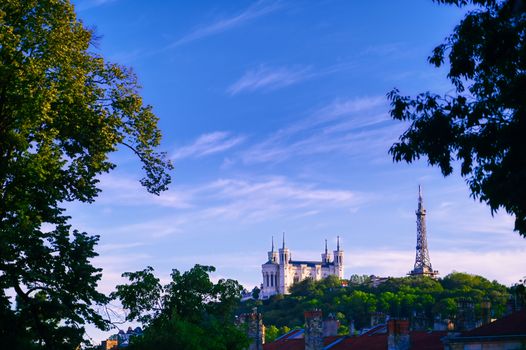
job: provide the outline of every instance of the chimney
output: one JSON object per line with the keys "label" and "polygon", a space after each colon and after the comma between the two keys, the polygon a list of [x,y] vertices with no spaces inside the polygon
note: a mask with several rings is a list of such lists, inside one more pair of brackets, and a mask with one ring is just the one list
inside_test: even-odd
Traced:
{"label": "chimney", "polygon": [[322,310],[313,310],[311,311],[307,311],[304,313],[305,319],[305,350],[323,350],[323,331]]}
{"label": "chimney", "polygon": [[334,336],[338,335],[338,329],[340,325],[340,323],[332,313],[330,313],[328,317],[323,323],[323,337]]}
{"label": "chimney", "polygon": [[354,320],[352,318],[349,323],[349,336],[355,336],[356,331],[355,328]]}
{"label": "chimney", "polygon": [[456,331],[463,331],[470,330],[475,328],[475,324],[474,305],[470,300],[462,298],[457,301],[457,308],[456,327]]}
{"label": "chimney", "polygon": [[490,323],[491,321],[491,303],[489,300],[485,300],[481,303],[482,317],[482,325],[485,325]]}
{"label": "chimney", "polygon": [[263,350],[263,346],[265,337],[265,329],[260,312],[259,314],[255,308],[252,313],[241,314],[238,319],[238,324],[245,325],[248,338],[252,341],[247,349],[248,350]]}
{"label": "chimney", "polygon": [[382,312],[373,312],[369,315],[371,316],[370,326],[372,327],[376,326],[380,324],[384,324],[386,320],[386,315]]}
{"label": "chimney", "polygon": [[398,319],[389,319],[388,324],[388,350],[408,350],[410,347],[409,322],[408,320]]}

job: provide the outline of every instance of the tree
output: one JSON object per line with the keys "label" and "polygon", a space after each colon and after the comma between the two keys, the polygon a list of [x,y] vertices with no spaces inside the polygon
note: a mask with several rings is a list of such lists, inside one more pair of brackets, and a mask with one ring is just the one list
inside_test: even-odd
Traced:
{"label": "tree", "polygon": [[430,165],[439,167],[445,177],[452,173],[454,159],[460,161],[460,173],[466,179],[473,197],[488,204],[493,215],[500,207],[515,216],[515,231],[526,237],[526,116],[526,101],[523,96],[526,89],[526,2],[522,0],[434,0],[439,3],[454,4],[460,7],[469,5],[476,8],[470,11],[443,44],[436,47],[428,60],[438,68],[449,61],[448,77],[455,89],[454,95],[440,95],[427,92],[414,97],[402,96],[396,88],[388,94],[391,104],[390,114],[395,119],[410,122],[410,126],[390,149],[394,160],[411,162],[425,155]]}
{"label": "tree", "polygon": [[281,334],[280,335],[280,330],[274,325],[270,325],[267,327],[265,327],[265,342],[268,343],[275,341]]}
{"label": "tree", "polygon": [[513,303],[515,308],[518,309],[526,307],[526,277],[522,278],[524,279],[519,280],[519,283],[514,284],[511,288],[511,293],[514,299]]}
{"label": "tree", "polygon": [[99,192],[98,176],[116,168],[107,156],[122,146],[132,150],[141,160],[146,176],[140,181],[151,193],[158,194],[168,186],[170,178],[167,172],[171,167],[164,154],[155,152],[162,138],[150,106],[144,105],[138,91],[137,79],[130,69],[106,62],[101,56],[93,52],[94,34],[77,19],[72,5],[66,0],[2,0],[0,4],[0,323],[0,348],[18,347],[24,348],[73,349],[81,342],[86,321],[105,329],[107,323],[94,309],[108,300],[95,289],[101,277],[101,270],[92,266],[91,259],[97,255],[94,250],[98,237],[71,229],[63,205],[70,201],[93,202]]}
{"label": "tree", "polygon": [[261,289],[256,286],[252,289],[251,293],[252,297],[254,300],[258,300],[260,295]]}
{"label": "tree", "polygon": [[208,274],[216,270],[210,266],[195,265],[192,269],[181,274],[177,269],[172,270],[171,282],[163,286],[155,275],[153,268],[149,267],[141,271],[125,273],[121,276],[128,278],[130,284],[118,285],[112,294],[112,298],[118,299],[128,313],[125,319],[141,321],[145,326],[144,335],[133,340],[129,349],[166,349],[203,350],[207,349],[218,350],[243,350],[249,343],[244,332],[234,324],[234,310],[238,306],[241,296],[242,287],[237,281],[220,279],[215,285],[210,279]]}
{"label": "tree", "polygon": [[[414,277],[390,278],[376,287],[365,284],[351,284],[347,287],[334,288],[331,281],[305,281],[295,284],[288,295],[262,301],[258,309],[261,313],[267,325],[297,327],[301,327],[304,322],[304,311],[320,308],[324,315],[334,314],[341,323],[340,332],[348,332],[349,321],[353,319],[356,328],[369,327],[372,314],[376,313],[398,317],[411,318],[417,328],[426,329],[431,326],[436,318],[454,318],[457,311],[457,302],[467,299],[474,304],[476,317],[482,318],[482,303],[490,301],[492,314],[496,318],[503,316],[511,294],[517,297],[517,306],[520,299],[520,293],[525,291],[522,284],[509,289],[495,281],[490,281],[480,276],[454,272],[441,279],[436,280],[429,277],[418,278]],[[248,312],[254,304],[249,301],[239,305],[239,312]],[[275,329],[272,329],[271,335],[275,335]]]}

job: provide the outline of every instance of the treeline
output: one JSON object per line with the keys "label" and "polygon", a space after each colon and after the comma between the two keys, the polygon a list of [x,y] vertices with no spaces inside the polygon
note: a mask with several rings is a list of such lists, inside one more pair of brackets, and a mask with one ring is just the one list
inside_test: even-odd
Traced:
{"label": "treeline", "polygon": [[507,304],[510,299],[510,290],[496,281],[489,281],[485,277],[455,272],[437,280],[425,277],[389,278],[375,288],[369,276],[352,276],[346,287],[342,287],[342,281],[333,276],[317,282],[307,279],[292,286],[289,295],[277,295],[265,301],[251,300],[241,304],[239,312],[247,312],[256,306],[262,314],[267,329],[272,329],[272,334],[279,334],[276,329],[284,329],[302,326],[304,322],[303,312],[314,308],[321,309],[325,315],[332,313],[341,323],[340,333],[347,333],[350,321],[354,320],[354,324],[357,329],[371,326],[371,315],[389,315],[393,317],[404,317],[430,328],[435,320],[456,319],[458,301],[466,301],[474,305],[474,316],[477,320],[482,318],[481,302],[491,301],[491,316],[498,318],[505,313]]}

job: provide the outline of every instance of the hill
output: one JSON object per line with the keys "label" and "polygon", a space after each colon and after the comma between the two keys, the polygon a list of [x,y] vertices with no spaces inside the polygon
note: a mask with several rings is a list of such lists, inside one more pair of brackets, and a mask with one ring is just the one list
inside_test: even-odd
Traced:
{"label": "hill", "polygon": [[475,321],[483,318],[481,305],[483,301],[489,301],[491,305],[490,317],[498,318],[505,313],[507,304],[510,299],[510,290],[496,281],[490,281],[483,277],[464,273],[454,272],[438,280],[426,277],[414,277],[388,278],[375,287],[368,276],[352,276],[345,287],[340,279],[333,276],[317,282],[307,279],[292,286],[290,295],[276,295],[265,301],[251,300],[241,304],[238,311],[247,312],[256,306],[262,314],[264,322],[271,338],[291,328],[303,326],[303,311],[321,308],[325,316],[331,313],[341,322],[339,333],[347,333],[350,321],[354,320],[354,326],[358,329],[369,327],[376,317],[381,318],[385,315],[409,318],[414,325],[424,329],[432,327],[435,320],[456,319],[459,301],[473,305],[472,311]]}

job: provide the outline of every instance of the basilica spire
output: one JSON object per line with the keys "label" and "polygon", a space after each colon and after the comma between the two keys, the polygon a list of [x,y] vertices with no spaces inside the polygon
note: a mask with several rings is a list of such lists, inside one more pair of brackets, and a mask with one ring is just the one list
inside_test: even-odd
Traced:
{"label": "basilica spire", "polygon": [[340,251],[340,238],[341,237],[337,236],[337,251]]}
{"label": "basilica spire", "polygon": [[326,240],[325,238],[325,249],[323,253],[321,255],[322,259],[322,263],[330,263],[331,261],[331,253],[329,253],[328,248],[327,238]]}
{"label": "basilica spire", "polygon": [[268,252],[268,262],[273,263],[277,263],[278,261],[278,253],[275,249],[274,241],[274,237],[272,235],[272,242],[271,251]]}
{"label": "basilica spire", "polygon": [[285,249],[285,232],[283,232],[283,238],[282,249]]}

